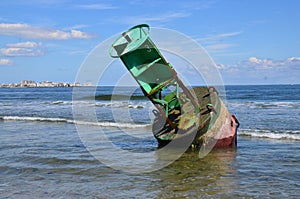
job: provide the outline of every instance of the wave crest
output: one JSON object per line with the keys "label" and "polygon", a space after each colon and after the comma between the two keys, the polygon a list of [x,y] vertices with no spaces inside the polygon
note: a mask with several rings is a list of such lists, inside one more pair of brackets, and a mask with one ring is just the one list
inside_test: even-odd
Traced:
{"label": "wave crest", "polygon": [[246,136],[260,138],[264,138],[282,140],[299,140],[300,142],[300,131],[298,130],[275,131],[267,130],[257,130],[247,129],[240,129],[238,133],[239,136]]}
{"label": "wave crest", "polygon": [[147,128],[152,125],[151,124],[147,124],[129,123],[121,123],[102,121],[97,122],[81,121],[63,118],[55,118],[39,117],[19,116],[0,116],[0,119],[3,120],[22,121],[30,121],[35,122],[33,121],[40,122],[60,122],[73,124],[82,125],[94,126],[105,127],[124,128]]}
{"label": "wave crest", "polygon": [[238,108],[241,107],[245,107],[253,109],[262,109],[279,108],[292,108],[299,109],[300,107],[300,102],[298,101],[293,102],[291,101],[270,102],[266,102],[249,101],[245,102],[232,102],[228,104],[232,107]]}

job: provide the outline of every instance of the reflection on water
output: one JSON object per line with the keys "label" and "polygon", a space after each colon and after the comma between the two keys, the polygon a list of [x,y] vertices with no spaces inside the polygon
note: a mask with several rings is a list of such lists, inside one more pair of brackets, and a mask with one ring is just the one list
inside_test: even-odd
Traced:
{"label": "reflection on water", "polygon": [[212,151],[209,155],[202,159],[199,159],[197,152],[190,151],[186,153],[179,159],[167,167],[152,174],[157,179],[156,183],[151,186],[154,189],[158,189],[157,198],[167,198],[172,197],[179,198],[183,197],[196,198],[208,196],[221,196],[225,195],[230,196],[234,191],[237,186],[237,182],[235,181],[236,171],[234,167],[236,154],[236,150],[231,148],[226,149],[220,149]]}

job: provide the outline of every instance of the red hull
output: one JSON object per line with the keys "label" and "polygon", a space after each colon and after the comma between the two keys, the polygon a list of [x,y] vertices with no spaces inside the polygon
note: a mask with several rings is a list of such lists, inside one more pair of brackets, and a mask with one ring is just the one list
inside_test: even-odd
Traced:
{"label": "red hull", "polygon": [[229,131],[225,132],[221,132],[220,134],[225,136],[224,137],[217,139],[216,143],[214,147],[215,148],[219,148],[232,146],[236,146],[237,142],[237,129],[239,125],[239,123],[237,119],[233,114],[231,117],[231,123]]}

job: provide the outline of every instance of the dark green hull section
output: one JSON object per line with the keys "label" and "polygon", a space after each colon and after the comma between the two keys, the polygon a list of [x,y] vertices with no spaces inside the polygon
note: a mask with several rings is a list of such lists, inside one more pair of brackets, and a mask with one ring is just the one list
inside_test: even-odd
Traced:
{"label": "dark green hull section", "polygon": [[[162,147],[168,144],[175,139],[182,139],[184,140],[188,133],[192,133],[194,138],[191,143],[191,147],[200,147],[204,145],[213,145],[217,147],[236,146],[236,136],[238,125],[239,125],[237,119],[228,112],[225,106],[219,97],[217,91],[212,87],[197,87],[190,90],[192,94],[193,92],[197,97],[200,108],[200,112],[197,125],[194,125],[184,130],[181,130],[179,134],[178,131],[180,129],[172,129],[164,119],[160,116],[156,115],[152,128],[154,136],[157,140],[160,147]],[[172,117],[175,120],[183,120],[182,123],[189,122],[179,114]]]}

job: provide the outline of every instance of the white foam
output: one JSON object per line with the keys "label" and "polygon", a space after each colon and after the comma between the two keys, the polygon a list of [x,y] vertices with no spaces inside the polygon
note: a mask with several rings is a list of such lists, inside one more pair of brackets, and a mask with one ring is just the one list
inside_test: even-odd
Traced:
{"label": "white foam", "polygon": [[105,122],[100,122],[102,121],[97,122],[81,121],[68,119],[62,118],[52,118],[40,117],[20,116],[0,116],[3,120],[7,120],[24,121],[32,121],[51,122],[62,122],[81,125],[95,126],[106,127],[125,128],[147,128],[151,125],[149,124],[143,124],[129,123],[125,123]]}
{"label": "white foam", "polygon": [[294,140],[300,140],[300,131],[288,131],[276,132],[268,130],[257,130],[245,129],[243,130],[239,130],[238,135],[243,136],[247,136],[261,138],[265,138],[283,140],[287,140],[285,139]]}
{"label": "white foam", "polygon": [[64,104],[66,102],[62,101],[54,101],[50,103],[55,105],[59,104]]}
{"label": "white foam", "polygon": [[246,101],[248,102],[229,102],[228,105],[230,107],[238,108],[243,107],[252,108],[294,108],[299,109],[300,107],[300,102],[298,101],[287,101],[269,102],[249,101]]}
{"label": "white foam", "polygon": [[94,122],[82,121],[70,120],[70,123],[72,123],[80,125],[98,126],[104,127],[108,127],[125,128],[148,128],[149,126],[149,124],[143,124],[127,123],[123,123],[107,122]]}
{"label": "white foam", "polygon": [[1,118],[4,120],[11,120],[28,121],[43,121],[47,122],[45,121],[52,122],[67,122],[67,119],[61,118],[51,118],[37,117],[21,116],[2,116]]}

